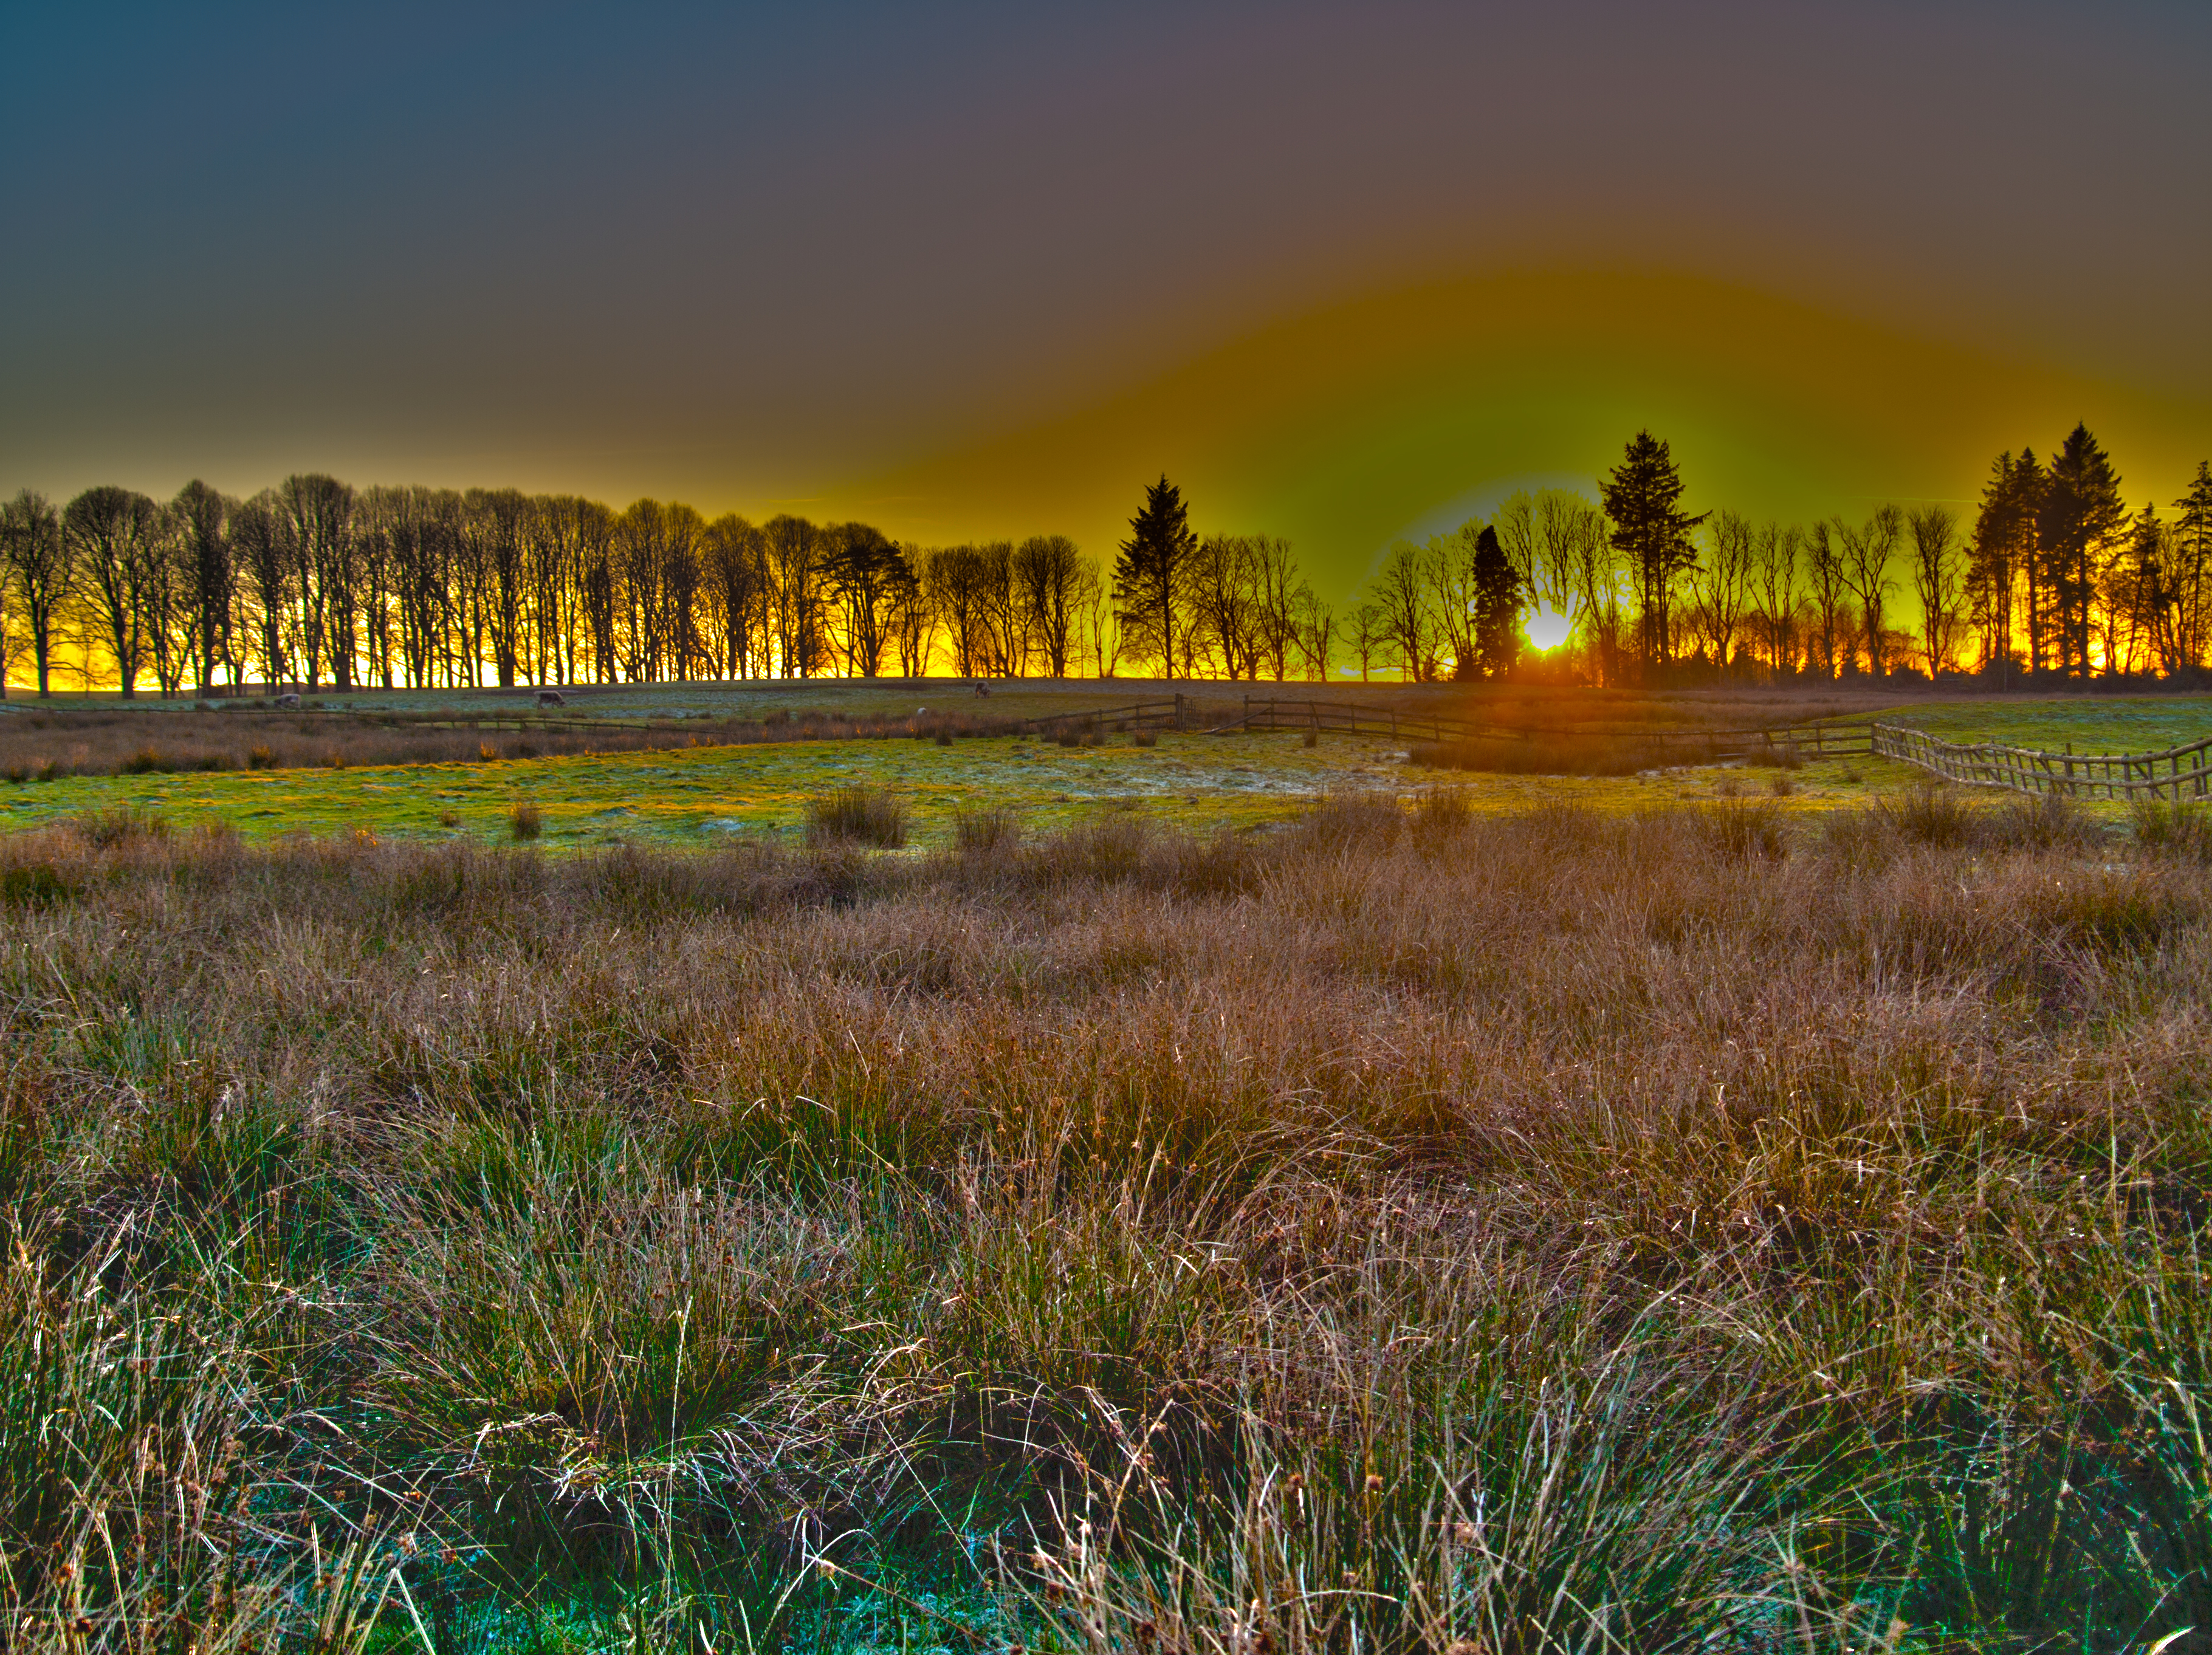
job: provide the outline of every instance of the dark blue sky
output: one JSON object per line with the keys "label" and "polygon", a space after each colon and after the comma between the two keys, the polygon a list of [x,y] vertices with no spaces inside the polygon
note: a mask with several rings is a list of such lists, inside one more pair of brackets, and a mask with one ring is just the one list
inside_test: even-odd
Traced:
{"label": "dark blue sky", "polygon": [[1399,283],[1534,264],[1711,276],[1911,333],[2202,403],[2212,367],[2212,6],[1652,4],[1615,2],[1534,7],[1306,6],[241,9],[11,7],[0,18],[0,483],[64,493],[99,477],[167,492],[196,471],[234,491],[309,465],[354,476],[686,494],[706,507],[757,506],[1071,412],[1267,324]]}

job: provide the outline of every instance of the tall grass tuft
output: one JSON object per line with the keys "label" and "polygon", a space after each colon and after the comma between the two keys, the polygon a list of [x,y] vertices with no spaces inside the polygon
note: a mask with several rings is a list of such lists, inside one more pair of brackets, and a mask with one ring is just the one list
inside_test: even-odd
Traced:
{"label": "tall grass tuft", "polygon": [[983,854],[1012,848],[1020,840],[1020,819],[1012,809],[1003,806],[984,806],[957,810],[954,819],[954,845],[961,853],[972,855]]}
{"label": "tall grass tuft", "polygon": [[894,850],[904,846],[908,829],[904,803],[884,788],[857,783],[809,799],[805,805],[805,823],[807,843],[816,846],[854,845]]}
{"label": "tall grass tuft", "polygon": [[511,835],[518,843],[536,840],[543,832],[543,820],[541,809],[532,802],[525,801],[515,803],[510,810],[508,819]]}
{"label": "tall grass tuft", "polygon": [[2212,821],[2204,804],[2191,802],[2139,797],[2131,804],[2130,815],[2136,843],[2147,849],[2159,853],[2212,861]]}

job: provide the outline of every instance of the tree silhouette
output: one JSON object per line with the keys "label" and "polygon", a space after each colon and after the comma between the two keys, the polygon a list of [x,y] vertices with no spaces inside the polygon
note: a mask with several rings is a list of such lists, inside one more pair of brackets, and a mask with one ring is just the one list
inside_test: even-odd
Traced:
{"label": "tree silhouette", "polygon": [[1149,486],[1144,507],[1131,519],[1132,538],[1121,543],[1115,570],[1113,595],[1118,607],[1116,615],[1133,653],[1158,653],[1165,676],[1175,676],[1176,614],[1184,571],[1198,543],[1188,526],[1187,508],[1178,490],[1163,474],[1158,484]]}
{"label": "tree silhouette", "polygon": [[2060,670],[2074,676],[2086,676],[2089,668],[2090,608],[2108,551],[2125,531],[2130,515],[2120,495],[2120,476],[2084,424],[2079,422],[2049,463],[2038,526],[2056,611]]}
{"label": "tree silhouette", "polygon": [[1505,552],[1495,528],[1486,526],[1479,536],[1472,567],[1476,664],[1483,676],[1494,679],[1507,676],[1516,662],[1519,648],[1523,585],[1520,574]]}
{"label": "tree silhouette", "polygon": [[1662,666],[1672,660],[1671,597],[1674,581],[1696,563],[1687,531],[1704,521],[1705,514],[1686,515],[1678,509],[1684,487],[1667,444],[1644,429],[1627,443],[1623,463],[1599,482],[1604,509],[1613,524],[1612,544],[1631,559],[1638,573],[1642,599],[1641,641],[1645,662]]}
{"label": "tree silhouette", "polygon": [[76,569],[70,543],[64,537],[60,514],[44,496],[26,488],[0,510],[0,578],[12,577],[23,602],[40,697],[49,697],[51,655],[54,630],[74,590]]}

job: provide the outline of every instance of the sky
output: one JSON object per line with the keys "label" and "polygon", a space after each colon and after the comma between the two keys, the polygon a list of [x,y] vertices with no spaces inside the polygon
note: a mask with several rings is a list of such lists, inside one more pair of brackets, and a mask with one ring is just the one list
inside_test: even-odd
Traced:
{"label": "sky", "polygon": [[1106,555],[1155,476],[1182,484],[1199,528],[1283,533],[1326,590],[1354,584],[1395,538],[1448,528],[1518,486],[1589,486],[1641,427],[1671,442],[1695,508],[1803,519],[1892,500],[1971,500],[1998,449],[2051,446],[2083,419],[2114,453],[2131,501],[2171,501],[2212,446],[2212,8],[2198,3],[1698,3],[1066,5],[0,8],[0,486],[62,496],[108,481],[166,496],[195,475],[240,494],[289,474],[688,500],[705,511],[862,518],[919,542],[1063,531]]}

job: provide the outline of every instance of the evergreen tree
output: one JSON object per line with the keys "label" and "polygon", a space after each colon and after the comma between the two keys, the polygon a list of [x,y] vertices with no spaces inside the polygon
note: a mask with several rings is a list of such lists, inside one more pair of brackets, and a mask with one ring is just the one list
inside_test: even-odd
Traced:
{"label": "evergreen tree", "polygon": [[2175,649],[2184,663],[2203,664],[2212,644],[2212,463],[2200,462],[2189,492],[2174,504],[2179,515],[2169,538],[2167,579],[2174,599]]}
{"label": "evergreen tree", "polygon": [[1695,554],[1687,532],[1704,520],[1705,514],[1686,515],[1678,509],[1684,487],[1668,446],[1644,430],[1626,445],[1624,462],[1599,482],[1603,507],[1613,525],[1611,543],[1629,557],[1638,575],[1643,608],[1640,622],[1643,652],[1646,664],[1663,666],[1672,660],[1671,597],[1675,579],[1695,567]]}
{"label": "evergreen tree", "polygon": [[1114,573],[1113,597],[1129,653],[1158,655],[1166,676],[1175,676],[1176,606],[1182,595],[1184,571],[1199,543],[1188,526],[1187,508],[1179,490],[1163,476],[1156,485],[1148,486],[1145,506],[1131,520],[1132,537],[1121,544]]}
{"label": "evergreen tree", "polygon": [[2075,677],[2086,676],[2089,668],[2092,603],[2110,550],[2126,529],[2130,515],[2120,495],[2120,476],[2084,424],[2078,423],[2050,463],[2037,529],[2049,575],[2061,670]]}
{"label": "evergreen tree", "polygon": [[1521,576],[1504,550],[1495,529],[1486,525],[1478,539],[1472,567],[1476,660],[1482,676],[1494,679],[1507,676],[1516,663],[1519,649],[1523,586]]}
{"label": "evergreen tree", "polygon": [[1970,544],[1966,590],[1982,638],[1983,667],[1996,669],[2005,683],[2014,667],[2014,627],[2023,585],[2029,614],[2029,668],[2037,664],[2040,642],[2036,525],[2043,494],[2044,472],[2032,451],[2024,449],[2016,459],[2008,452],[1997,456],[1984,490]]}

